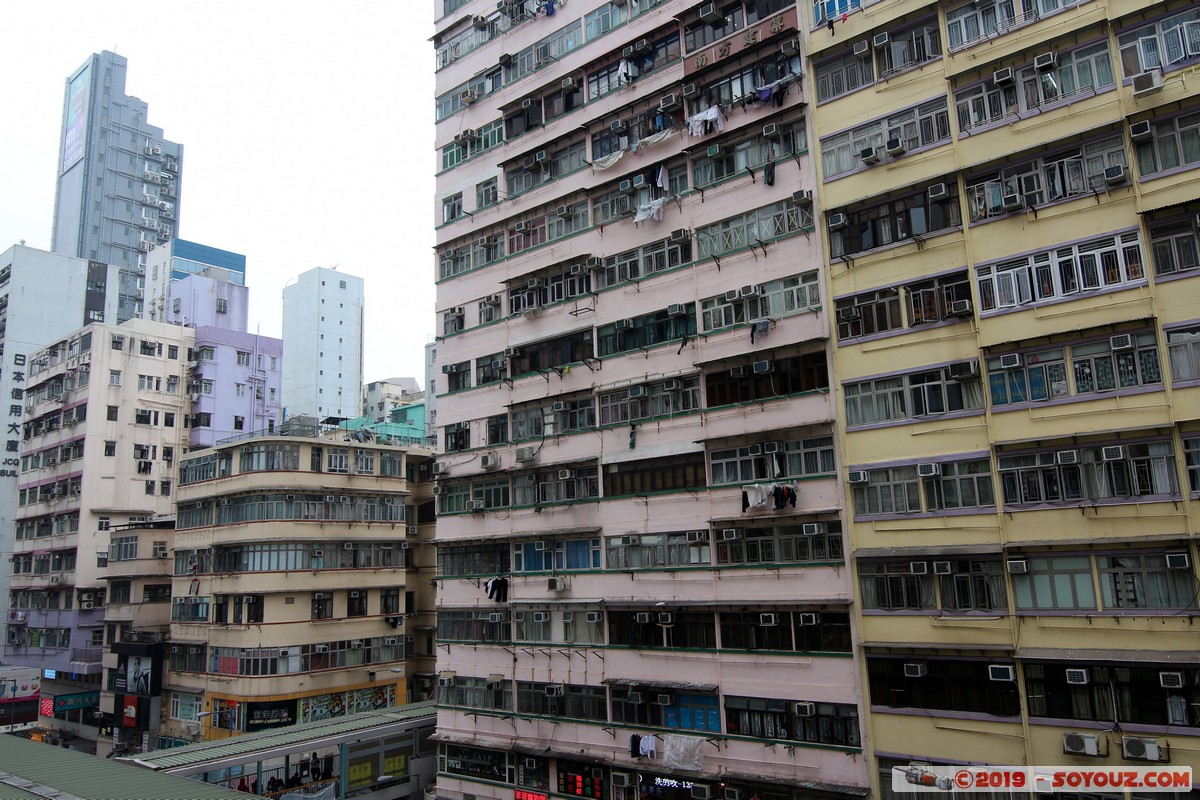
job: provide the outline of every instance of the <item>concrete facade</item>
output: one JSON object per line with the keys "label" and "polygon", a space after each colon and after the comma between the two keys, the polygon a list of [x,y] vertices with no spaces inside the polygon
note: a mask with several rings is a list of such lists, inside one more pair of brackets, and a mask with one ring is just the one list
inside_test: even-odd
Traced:
{"label": "concrete facade", "polygon": [[835,446],[824,250],[812,220],[817,167],[809,153],[802,8],[783,2],[725,4],[719,11],[690,2],[568,3],[550,15],[533,3],[480,2],[446,3],[437,27],[438,261],[436,376],[439,494],[439,738],[444,750],[438,797],[577,796],[604,798],[861,797],[869,790],[859,665],[852,650],[851,593],[843,535],[843,493]]}
{"label": "concrete facade", "polygon": [[149,662],[120,659],[105,647],[125,641],[133,631],[164,634],[170,602],[170,580],[165,570],[171,531],[149,520],[170,519],[173,509],[176,461],[187,448],[187,399],[183,385],[186,351],[194,343],[192,329],[134,319],[122,326],[90,325],[45,349],[29,354],[10,603],[24,618],[6,628],[6,657],[11,663],[38,667],[56,674],[43,688],[50,694],[100,690],[102,719],[98,732],[95,719],[73,724],[64,718],[49,725],[85,739],[107,738],[114,726],[115,692],[124,692],[136,671],[140,689],[127,688],[129,695],[146,698],[133,712],[140,730],[146,730],[153,712],[148,701],[159,681]]}
{"label": "concrete facade", "polygon": [[376,422],[387,421],[392,410],[424,399],[424,394],[415,378],[408,377],[400,378],[394,377],[383,380],[370,382],[364,385],[362,411],[364,416],[372,417]]}
{"label": "concrete facade", "polygon": [[188,458],[181,464],[168,678],[170,718],[160,733],[165,736],[214,738],[396,705],[431,693],[433,670],[433,601],[431,584],[420,576],[432,573],[432,554],[417,545],[432,535],[431,489],[428,450],[377,444],[359,432],[322,429],[314,418],[294,417],[271,436],[253,435]]}
{"label": "concrete facade", "polygon": [[[247,294],[225,287],[225,283],[245,288],[246,259],[244,255],[180,239],[173,239],[149,251],[146,257],[147,284],[145,316],[150,319],[180,324],[213,325],[244,331],[248,328]],[[202,275],[214,284],[192,283],[191,288],[172,290],[176,283],[192,275]],[[227,301],[223,310],[217,305],[222,298]],[[208,305],[203,300],[212,300]]]}
{"label": "concrete facade", "polygon": [[[191,449],[211,447],[224,439],[275,430],[282,418],[281,392],[283,369],[281,340],[217,326],[198,326],[195,330],[196,342],[189,365],[188,391],[192,399]],[[208,286],[239,290],[235,295],[245,297],[245,288],[222,282],[216,284],[197,276],[190,276],[174,285],[182,292],[199,280]]]}
{"label": "concrete facade", "polygon": [[1069,765],[1083,767],[1200,766],[1195,591],[1200,455],[1200,323],[1198,102],[1189,82],[1200,59],[1200,14],[1188,3],[1105,0],[982,4],[905,1],[847,6],[846,21],[809,31],[816,146],[821,153],[820,230],[832,259],[828,273],[834,311],[836,417],[843,455],[860,633],[874,797],[890,797],[890,768],[911,763]]}
{"label": "concrete facade", "polygon": [[283,331],[285,366],[283,382],[283,400],[287,416],[310,414],[320,417],[351,418],[359,416],[362,391],[364,284],[362,279],[334,269],[319,267],[303,273],[283,290]]}
{"label": "concrete facade", "polygon": [[[22,401],[31,355],[90,321],[115,322],[117,308],[118,271],[116,267],[51,253],[15,244],[0,255],[0,354],[4,358],[0,370],[0,396],[7,399],[7,419],[10,424],[21,423],[24,411]],[[3,463],[0,467],[0,552],[11,553],[12,547],[22,438],[10,428]],[[9,601],[10,569],[0,569],[0,607],[7,612]]]}
{"label": "concrete facade", "polygon": [[125,93],[127,62],[125,57],[106,51],[91,56],[66,81],[52,245],[53,252],[116,265],[122,270],[117,322],[142,315],[145,285],[144,254],[177,234],[183,146],[165,139],[162,129],[148,123],[148,104]]}

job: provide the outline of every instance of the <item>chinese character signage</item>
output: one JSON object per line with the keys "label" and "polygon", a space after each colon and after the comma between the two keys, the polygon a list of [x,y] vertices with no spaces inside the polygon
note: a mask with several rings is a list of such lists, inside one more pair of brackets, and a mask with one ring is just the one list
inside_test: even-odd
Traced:
{"label": "chinese character signage", "polygon": [[695,51],[687,55],[684,60],[685,76],[704,69],[756,46],[761,42],[784,33],[797,31],[797,12],[795,7],[791,7],[751,27],[739,31],[724,38],[712,45]]}

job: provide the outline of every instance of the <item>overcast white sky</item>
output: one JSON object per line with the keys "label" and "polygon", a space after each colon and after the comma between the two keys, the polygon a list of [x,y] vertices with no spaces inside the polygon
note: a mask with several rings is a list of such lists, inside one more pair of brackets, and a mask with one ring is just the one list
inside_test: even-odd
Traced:
{"label": "overcast white sky", "polygon": [[246,254],[252,326],[273,337],[281,334],[282,288],[298,274],[315,266],[335,266],[366,280],[365,380],[411,375],[423,384],[423,346],[433,331],[433,62],[433,3],[428,0],[370,0],[363,2],[184,0],[157,2],[54,0],[23,2],[6,0],[0,10],[0,108],[6,109],[0,133],[0,252],[23,239],[30,246],[49,250],[65,79],[92,53],[107,49],[128,58],[127,93],[149,103],[149,121],[184,146],[179,237]]}

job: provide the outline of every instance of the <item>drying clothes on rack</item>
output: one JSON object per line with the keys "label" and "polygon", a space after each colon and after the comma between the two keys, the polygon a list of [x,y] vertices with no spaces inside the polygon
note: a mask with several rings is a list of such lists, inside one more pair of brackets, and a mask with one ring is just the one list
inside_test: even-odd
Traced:
{"label": "drying clothes on rack", "polygon": [[499,577],[487,579],[484,584],[484,589],[487,597],[492,600],[503,603],[508,601],[508,596],[509,582],[507,578]]}
{"label": "drying clothes on rack", "polygon": [[758,320],[751,323],[750,327],[751,335],[750,333],[751,344],[755,343],[756,337],[759,338],[765,337],[769,331],[769,321],[765,320]]}
{"label": "drying clothes on rack", "polygon": [[663,208],[672,198],[668,196],[653,200],[646,204],[639,205],[634,216],[634,222],[639,222],[648,219],[653,219],[656,221],[661,221],[663,217]]}
{"label": "drying clothes on rack", "polygon": [[725,124],[726,114],[718,103],[686,119],[690,135],[698,137],[714,133],[719,133],[725,131]]}
{"label": "drying clothes on rack", "polygon": [[640,756],[648,758],[652,758],[656,753],[656,737],[653,735],[642,736],[640,743]]}
{"label": "drying clothes on rack", "polygon": [[775,164],[773,160],[768,160],[764,165],[763,169],[764,183],[768,186],[773,186],[775,182]]}
{"label": "drying clothes on rack", "polygon": [[637,734],[631,734],[629,748],[631,757],[636,758],[641,757],[641,747],[642,737]]}
{"label": "drying clothes on rack", "polygon": [[742,498],[742,511],[745,512],[751,509],[768,508],[779,510],[785,509],[788,505],[795,508],[798,495],[793,485],[772,483],[774,484],[753,484],[743,487]]}

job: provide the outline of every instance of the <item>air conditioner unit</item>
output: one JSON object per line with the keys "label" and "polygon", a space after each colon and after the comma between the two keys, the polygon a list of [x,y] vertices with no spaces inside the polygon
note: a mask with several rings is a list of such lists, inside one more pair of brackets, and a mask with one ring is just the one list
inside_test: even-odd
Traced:
{"label": "air conditioner unit", "polygon": [[747,298],[751,298],[759,296],[761,292],[760,285],[752,284],[741,287],[740,292],[742,297]]}
{"label": "air conditioner unit", "polygon": [[872,147],[864,148],[860,153],[860,158],[864,164],[872,165],[878,163],[880,160],[880,156],[878,152],[878,148]]}
{"label": "air conditioner unit", "polygon": [[1067,684],[1072,685],[1088,685],[1090,678],[1089,670],[1086,668],[1067,668],[1065,671],[1065,679]]}
{"label": "air conditioner unit", "polygon": [[790,39],[780,43],[780,51],[783,55],[791,57],[799,55],[799,44],[797,39]]}
{"label": "air conditioner unit", "polygon": [[999,87],[1011,86],[1015,83],[1014,74],[1012,68],[1002,68],[994,72],[992,80],[995,85]]}
{"label": "air conditioner unit", "polygon": [[711,3],[700,6],[699,17],[701,21],[710,24],[720,22],[725,19],[725,15],[718,7],[716,3]]}
{"label": "air conditioner unit", "polygon": [[1072,732],[1065,732],[1063,736],[1063,754],[1095,756],[1099,755],[1099,743],[1097,735]]}
{"label": "air conditioner unit", "polygon": [[1056,67],[1056,52],[1046,52],[1036,56],[1034,60],[1034,69],[1039,72],[1052,72]]}
{"label": "air conditioner unit", "polygon": [[1001,203],[1003,211],[1011,213],[1024,209],[1025,205],[1022,197],[1018,194],[1008,194],[1003,195]]}
{"label": "air conditioner unit", "polygon": [[659,104],[659,111],[672,111],[677,110],[680,106],[680,102],[676,94],[669,94],[662,97]]}
{"label": "air conditioner unit", "polygon": [[763,452],[762,444],[752,444],[747,447],[748,455],[754,457],[761,456]]}
{"label": "air conditioner unit", "polygon": [[708,532],[703,530],[686,531],[686,542],[693,543],[708,542]]}
{"label": "air conditioner unit", "polygon": [[561,697],[565,695],[565,687],[561,684],[550,684],[544,687],[544,692],[547,697]]}
{"label": "air conditioner unit", "polygon": [[992,681],[1003,682],[1012,682],[1016,680],[1015,668],[1011,665],[995,664],[988,666],[989,679]]}
{"label": "air conditioner unit", "polygon": [[635,615],[635,621],[639,624],[650,624],[653,620],[653,614],[649,612],[637,612]]}
{"label": "air conditioner unit", "polygon": [[625,194],[633,194],[635,190],[632,180],[627,180],[619,181],[618,188],[618,192]]}
{"label": "air conditioner unit", "polygon": [[473,499],[467,501],[466,506],[467,510],[474,511],[486,510],[486,501],[482,499]]}
{"label": "air conditioner unit", "polygon": [[801,527],[802,529],[802,535],[810,536],[815,535],[822,535],[826,533],[828,529],[826,523],[817,522],[815,523],[803,523]]}
{"label": "air conditioner unit", "polygon": [[949,575],[953,573],[953,565],[951,561],[942,560],[933,562],[933,571],[935,575]]}
{"label": "air conditioner unit", "polygon": [[459,370],[459,364],[447,364],[442,366],[442,374],[456,374]]}
{"label": "air conditioner unit", "polygon": [[81,601],[80,604],[80,608],[84,610],[90,610],[94,608],[94,602],[90,601]]}
{"label": "air conditioner unit", "polygon": [[569,588],[567,582],[566,578],[560,577],[552,577],[548,579],[547,590],[553,592],[560,592],[565,591]]}
{"label": "air conditioner unit", "polygon": [[351,641],[351,649],[364,649],[365,645],[364,641],[361,640]]}
{"label": "air conditioner unit", "polygon": [[536,457],[536,449],[533,447],[522,447],[516,449],[516,461],[525,462],[533,461]]}
{"label": "air conditioner unit", "polygon": [[706,154],[708,158],[719,158],[722,152],[722,147],[718,144],[714,144],[707,147]]}
{"label": "air conditioner unit", "polygon": [[618,788],[628,788],[635,786],[635,780],[632,774],[628,772],[614,771],[610,775],[610,782],[613,787]]}
{"label": "air conditioner unit", "polygon": [[533,613],[533,617],[532,618],[534,622],[546,622],[550,621],[550,612],[538,611]]}
{"label": "air conditioner unit", "polygon": [[597,611],[588,611],[585,616],[588,623],[599,623],[603,622],[603,612]]}
{"label": "air conditioner unit", "polygon": [[314,650],[319,653],[325,653],[329,651],[329,645],[325,644],[318,644],[314,646]]}
{"label": "air conditioner unit", "polygon": [[621,120],[615,120],[610,123],[610,132],[619,132],[624,131],[626,127],[625,123]]}
{"label": "air conditioner unit", "polygon": [[774,613],[760,613],[759,618],[759,626],[778,626],[778,614]]}
{"label": "air conditioner unit", "polygon": [[938,477],[940,474],[940,463],[922,463],[917,465],[917,471],[918,477],[927,478]]}
{"label": "air conditioner unit", "polygon": [[726,786],[723,791],[723,796],[724,800],[745,800],[745,796],[743,790],[739,788]]}
{"label": "air conditioner unit", "polygon": [[812,190],[802,189],[793,193],[791,198],[794,205],[801,207],[810,207],[813,202],[813,195]]}
{"label": "air conditioner unit", "polygon": [[1162,671],[1159,674],[1159,680],[1161,688],[1168,688],[1173,689],[1180,688],[1184,688],[1184,678],[1182,672]]}
{"label": "air conditioner unit", "polygon": [[737,540],[741,538],[742,533],[740,529],[732,528],[727,529],[722,529],[722,540],[727,541]]}
{"label": "air conditioner unit", "polygon": [[870,56],[871,48],[871,44],[866,40],[854,43],[853,52],[856,57],[863,58],[867,58]]}
{"label": "air conditioner unit", "polygon": [[683,86],[682,91],[682,95],[685,97],[692,97],[698,94],[699,91],[697,85],[693,83],[688,83]]}
{"label": "air conditioner unit", "polygon": [[1135,341],[1133,336],[1129,334],[1122,334],[1110,337],[1110,346],[1112,350],[1126,350],[1133,349],[1135,345]]}
{"label": "air conditioner unit", "polygon": [[1107,185],[1113,186],[1122,184],[1126,182],[1126,174],[1124,165],[1117,165],[1104,168],[1104,180]]}
{"label": "air conditioner unit", "polygon": [[321,600],[325,599],[324,593],[320,592],[315,592],[312,596],[312,600]]}
{"label": "air conditioner unit", "polygon": [[560,86],[562,90],[573,90],[578,88],[578,80],[573,77],[566,77],[562,79]]}
{"label": "air conditioner unit", "polygon": [[834,231],[842,229],[846,227],[848,223],[848,220],[845,214],[841,212],[830,214],[828,218],[828,227],[830,231]]}
{"label": "air conditioner unit", "polygon": [[1142,120],[1144,121],[1133,122],[1129,124],[1130,139],[1136,143],[1150,140],[1153,135],[1152,130],[1152,126],[1149,120]]}
{"label": "air conditioner unit", "polygon": [[812,702],[795,702],[792,707],[793,714],[798,717],[805,718],[810,718],[816,716],[816,704]]}
{"label": "air conditioner unit", "polygon": [[885,146],[887,154],[890,156],[896,157],[904,154],[906,150],[902,140],[898,138],[888,139]]}
{"label": "air conditioner unit", "polygon": [[1125,459],[1125,448],[1122,446],[1106,446],[1101,448],[1101,457],[1103,461],[1120,461]]}
{"label": "air conditioner unit", "polygon": [[1079,463],[1079,456],[1078,451],[1072,450],[1065,450],[1055,452],[1055,463],[1061,465],[1069,465]]}
{"label": "air conditioner unit", "polygon": [[711,800],[712,796],[712,787],[707,785],[694,783],[691,788],[691,797],[695,800]]}
{"label": "air conditioner unit", "polygon": [[1125,759],[1135,760],[1160,761],[1160,748],[1156,739],[1131,736],[1122,736],[1122,754]]}
{"label": "air conditioner unit", "polygon": [[[432,467],[432,471],[435,475],[446,474],[449,470],[449,463],[442,461],[434,461]],[[327,502],[331,502],[328,499]]]}
{"label": "air conditioner unit", "polygon": [[499,612],[490,612],[487,619],[489,623],[499,623],[503,622],[503,614]]}
{"label": "air conditioner unit", "polygon": [[1023,364],[1023,358],[1021,353],[1008,353],[1000,355],[999,360],[1000,368],[1008,370],[1020,368]]}
{"label": "air conditioner unit", "polygon": [[687,229],[677,229],[672,231],[670,238],[670,243],[685,243],[691,241],[691,231]]}
{"label": "air conditioner unit", "polygon": [[570,480],[574,478],[574,471],[570,469],[561,469],[557,471],[557,480],[563,481],[564,480]]}
{"label": "air conditioner unit", "polygon": [[1175,553],[1166,553],[1166,565],[1168,569],[1186,569],[1190,568],[1190,558],[1188,552],[1179,552]]}
{"label": "air conditioner unit", "polygon": [[956,300],[951,301],[949,311],[952,316],[961,317],[968,317],[972,315],[973,311],[972,301],[968,299]]}
{"label": "air conditioner unit", "polygon": [[1157,70],[1152,70],[1134,76],[1132,80],[1133,97],[1143,97],[1161,91],[1163,84],[1163,78],[1161,73]]}
{"label": "air conditioner unit", "polygon": [[1028,561],[1024,559],[1010,559],[1006,561],[1006,569],[1009,574],[1024,574],[1028,573]]}
{"label": "air conditioner unit", "polygon": [[444,487],[440,485],[435,485],[433,488],[433,494],[438,497],[444,493]]}
{"label": "air conditioner unit", "polygon": [[731,377],[738,378],[746,377],[750,374],[748,365],[740,365],[730,368],[729,373]]}
{"label": "air conditioner unit", "polygon": [[754,374],[766,374],[773,373],[775,369],[773,361],[767,360],[761,360],[753,363],[752,369]]}
{"label": "air conditioner unit", "polygon": [[455,685],[455,676],[443,676],[438,678],[438,687],[449,688]]}
{"label": "air conditioner unit", "polygon": [[842,308],[838,309],[837,314],[840,321],[851,321],[859,319],[861,316],[861,310],[856,306],[847,306]]}
{"label": "air conditioner unit", "polygon": [[633,386],[628,388],[628,397],[632,399],[644,397],[647,395],[647,390],[645,386],[637,385],[639,386]]}
{"label": "air conditioner unit", "polygon": [[[655,705],[668,706],[675,704],[675,696],[670,693],[658,693],[655,697]],[[661,613],[659,616],[662,617]]]}
{"label": "air conditioner unit", "polygon": [[657,614],[657,624],[662,625],[669,625],[673,624],[673,615],[669,612],[661,612]]}
{"label": "air conditioner unit", "polygon": [[776,137],[779,133],[778,126],[776,123],[769,123],[763,126],[762,133],[763,137],[768,138]]}
{"label": "air conditioner unit", "polygon": [[910,662],[903,665],[903,673],[905,677],[912,678],[918,678],[925,677],[928,671],[927,664],[923,662]]}
{"label": "air conditioner unit", "polygon": [[516,347],[507,347],[504,352],[505,357],[510,359],[518,357],[522,354],[520,348]]}
{"label": "air conditioner unit", "polygon": [[685,316],[689,313],[688,306],[683,304],[672,304],[668,306],[667,311],[668,316],[673,317],[681,317]]}
{"label": "air conditioner unit", "polygon": [[459,98],[460,102],[465,105],[470,105],[474,103],[478,100],[478,94],[476,90],[470,89],[466,89],[460,93]]}
{"label": "air conditioner unit", "polygon": [[909,568],[910,574],[917,575],[923,575],[928,573],[928,563],[923,561],[914,561],[910,563]]}
{"label": "air conditioner unit", "polygon": [[960,381],[972,379],[979,377],[979,365],[977,361],[973,360],[972,361],[952,363],[947,368],[947,377],[951,380]]}
{"label": "air conditioner unit", "polygon": [[867,471],[857,470],[848,471],[847,483],[854,485],[859,485],[868,483],[869,479],[869,474]]}

